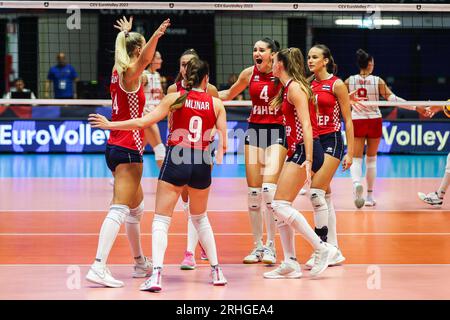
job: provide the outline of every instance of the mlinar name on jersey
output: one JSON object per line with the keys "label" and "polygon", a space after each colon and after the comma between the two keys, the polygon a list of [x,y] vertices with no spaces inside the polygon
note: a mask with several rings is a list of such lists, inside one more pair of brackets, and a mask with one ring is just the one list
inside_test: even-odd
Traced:
{"label": "mlinar name on jersey", "polygon": [[185,102],[185,107],[193,109],[204,110],[209,110],[210,108],[210,103],[206,101],[199,101],[187,99]]}
{"label": "mlinar name on jersey", "polygon": [[80,124],[77,129],[67,129],[66,125],[54,126],[56,125],[51,124],[46,128],[36,129],[13,129],[13,126],[9,124],[0,125],[0,145],[31,145],[34,143],[41,145],[46,145],[50,143],[57,145],[64,143],[68,145],[104,145],[109,136],[109,131],[105,131],[97,129],[93,130],[91,129],[90,125]]}

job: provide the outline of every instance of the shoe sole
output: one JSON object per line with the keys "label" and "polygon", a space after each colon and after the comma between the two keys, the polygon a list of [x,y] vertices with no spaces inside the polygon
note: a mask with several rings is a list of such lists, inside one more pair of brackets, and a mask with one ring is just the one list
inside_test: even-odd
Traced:
{"label": "shoe sole", "polygon": [[105,287],[114,288],[120,288],[124,286],[123,284],[121,285],[112,285],[105,282],[101,280],[91,279],[93,278],[86,277],[85,279],[89,282],[94,284],[101,285]]}
{"label": "shoe sole", "polygon": [[254,261],[244,260],[243,263],[246,264],[255,264],[261,262],[261,260]]}
{"label": "shoe sole", "polygon": [[376,206],[376,202],[366,202],[363,204],[367,207],[372,207]]}
{"label": "shoe sole", "polygon": [[263,259],[262,261],[264,264],[271,265],[276,263],[276,259],[275,261],[271,260],[265,260]]}
{"label": "shoe sole", "polygon": [[280,276],[268,276],[264,275],[264,278],[269,279],[298,279],[302,277],[302,273],[298,274],[284,276],[278,275]]}
{"label": "shoe sole", "polygon": [[195,266],[191,266],[184,265],[180,266],[180,269],[183,270],[195,270],[196,267]]}
{"label": "shoe sole", "polygon": [[338,266],[342,264],[346,259],[347,258],[343,257],[342,258],[338,260],[331,264],[329,264],[329,267]]}
{"label": "shoe sole", "polygon": [[162,288],[160,287],[151,287],[147,289],[140,289],[140,291],[145,291],[154,292],[158,292],[162,290]]}
{"label": "shoe sole", "polygon": [[355,190],[356,198],[354,201],[355,206],[358,208],[358,209],[363,207],[365,203],[365,201],[362,196],[363,192],[363,187],[362,185],[358,185]]}
{"label": "shoe sole", "polygon": [[213,286],[225,286],[227,284],[226,280],[225,282],[221,282],[213,283]]}
{"label": "shoe sole", "polygon": [[136,278],[144,278],[149,277],[153,274],[151,273],[147,273],[145,274],[133,274],[133,276],[131,277]]}

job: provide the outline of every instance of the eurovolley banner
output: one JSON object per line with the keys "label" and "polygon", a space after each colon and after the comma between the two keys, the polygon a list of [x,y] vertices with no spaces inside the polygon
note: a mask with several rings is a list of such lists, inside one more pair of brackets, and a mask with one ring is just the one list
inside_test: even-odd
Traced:
{"label": "eurovolley banner", "polygon": [[[91,128],[87,121],[81,120],[60,121],[54,120],[49,121],[43,120],[0,120],[0,152],[19,153],[88,153],[103,152],[109,136],[109,131]],[[428,122],[412,121],[383,121],[383,136],[379,149],[380,153],[411,153],[444,154],[450,152],[450,120]],[[228,121],[228,153],[243,153],[245,133],[248,124],[244,121]],[[164,144],[167,136],[167,122],[163,121],[158,124],[163,137]],[[342,133],[345,141],[345,132]],[[152,149],[147,147],[150,152]]]}

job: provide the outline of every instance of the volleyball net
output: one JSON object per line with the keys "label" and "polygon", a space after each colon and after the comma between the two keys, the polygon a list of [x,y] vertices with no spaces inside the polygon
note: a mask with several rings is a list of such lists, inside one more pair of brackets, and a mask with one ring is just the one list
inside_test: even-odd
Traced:
{"label": "volleyball net", "polygon": [[[211,66],[210,82],[220,90],[228,88],[244,68],[253,65],[252,51],[255,41],[267,37],[277,40],[282,47],[299,47],[306,57],[310,48],[316,44],[324,44],[329,47],[338,67],[337,74],[343,80],[360,72],[356,63],[356,50],[363,49],[373,56],[375,64],[373,73],[383,79],[395,94],[409,102],[389,101],[361,103],[382,106],[383,115],[388,116],[398,105],[439,106],[449,105],[450,71],[450,42],[448,38],[450,23],[450,4],[372,4],[350,3],[279,3],[125,2],[1,1],[0,6],[0,74],[3,79],[0,83],[0,112],[4,114],[8,108],[31,105],[33,112],[30,116],[51,118],[61,116],[53,110],[81,110],[78,116],[85,116],[85,107],[110,106],[109,83],[114,55],[114,46],[117,30],[113,28],[114,21],[123,16],[134,16],[133,29],[148,38],[165,18],[170,18],[172,25],[159,41],[157,50],[161,53],[163,61],[160,71],[164,90],[173,82],[179,70],[179,57],[187,48],[194,48]],[[72,66],[79,81],[61,84],[49,79],[49,70],[58,63],[56,56],[64,52],[66,62]],[[236,101],[226,102],[232,118],[245,119],[251,105],[247,89]],[[54,88],[60,84],[64,90],[72,90],[75,99],[63,100],[55,99]],[[396,116],[402,118],[418,118],[414,111],[399,109]],[[16,88],[16,79],[22,79],[26,91]],[[36,99],[30,103],[31,91]]]}

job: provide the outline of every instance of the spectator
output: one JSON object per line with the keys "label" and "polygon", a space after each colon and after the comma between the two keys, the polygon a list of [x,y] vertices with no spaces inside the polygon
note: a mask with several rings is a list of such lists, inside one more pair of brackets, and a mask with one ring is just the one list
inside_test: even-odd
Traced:
{"label": "spectator", "polygon": [[[34,93],[30,90],[25,88],[25,84],[22,78],[17,78],[14,82],[14,87],[7,93],[2,97],[5,99],[36,99]],[[5,117],[31,118],[32,114],[32,107],[29,105],[15,105],[10,107],[8,106],[0,106],[0,116]]]}
{"label": "spectator", "polygon": [[54,98],[59,99],[71,99],[76,98],[76,85],[73,85],[73,82],[79,81],[78,75],[73,66],[72,66],[66,62],[65,54],[61,51],[57,56],[57,65],[50,67],[47,78],[48,79],[45,84],[45,92],[44,94],[45,98],[49,98],[50,86],[50,82],[53,81],[53,86]]}

